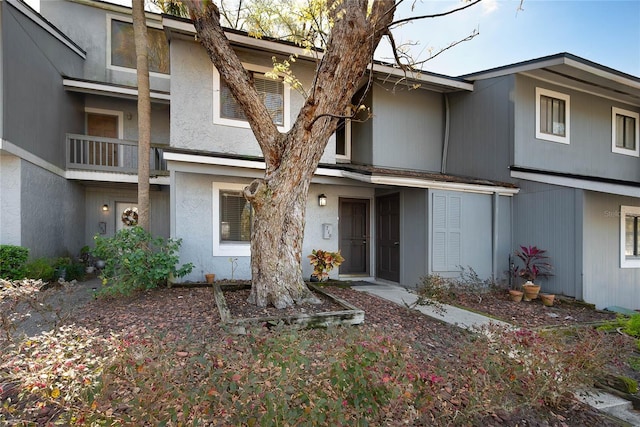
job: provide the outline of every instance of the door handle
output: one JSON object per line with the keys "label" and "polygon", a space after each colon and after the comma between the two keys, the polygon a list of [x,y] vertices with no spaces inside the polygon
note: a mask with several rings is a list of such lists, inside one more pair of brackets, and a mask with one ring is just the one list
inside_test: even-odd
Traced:
{"label": "door handle", "polygon": [[399,242],[394,242],[394,246],[398,246],[399,244]]}

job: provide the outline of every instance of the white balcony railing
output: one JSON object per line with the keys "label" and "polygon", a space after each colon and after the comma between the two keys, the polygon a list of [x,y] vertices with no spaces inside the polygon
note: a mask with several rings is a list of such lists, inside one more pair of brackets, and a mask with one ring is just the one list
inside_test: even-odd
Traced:
{"label": "white balcony railing", "polygon": [[[138,160],[138,146],[136,142],[117,139],[74,134],[67,134],[66,140],[66,168],[83,170],[115,172],[137,174]],[[166,146],[152,144],[150,150],[150,175],[168,175],[166,162],[163,158],[163,150]]]}

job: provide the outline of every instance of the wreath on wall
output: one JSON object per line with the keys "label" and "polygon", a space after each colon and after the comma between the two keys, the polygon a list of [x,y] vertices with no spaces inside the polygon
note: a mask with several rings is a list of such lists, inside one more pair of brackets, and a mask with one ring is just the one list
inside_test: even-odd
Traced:
{"label": "wreath on wall", "polygon": [[138,213],[137,208],[133,207],[135,208],[128,208],[124,210],[121,216],[121,220],[124,225],[127,226],[136,226],[138,223]]}

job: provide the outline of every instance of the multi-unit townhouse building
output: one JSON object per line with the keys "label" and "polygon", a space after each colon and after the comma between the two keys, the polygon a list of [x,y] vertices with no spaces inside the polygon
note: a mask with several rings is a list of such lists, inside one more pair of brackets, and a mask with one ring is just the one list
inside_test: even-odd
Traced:
{"label": "multi-unit townhouse building", "polygon": [[[561,54],[457,78],[424,72],[411,77],[412,90],[401,82],[406,76],[387,64],[371,64],[370,75],[374,85],[364,98],[373,116],[364,122],[344,121],[328,145],[309,191],[303,253],[314,249],[341,250],[346,260],[333,277],[358,277],[414,285],[426,274],[457,276],[462,268],[472,267],[481,277],[505,277],[514,248],[529,244],[548,249],[557,274],[542,284],[543,289],[586,300],[602,307],[616,305],[640,309],[640,159],[638,155],[640,79],[568,54]],[[136,205],[137,160],[136,79],[130,8],[92,0],[63,0],[42,2],[40,15],[18,0],[0,2],[0,68],[2,72],[0,123],[0,242],[29,246],[32,256],[49,256],[91,245],[94,234],[111,235],[123,226],[121,212]],[[220,277],[250,278],[250,207],[239,191],[264,169],[260,149],[242,114],[195,36],[195,29],[188,19],[147,13],[151,41],[152,137],[151,232],[182,239],[181,260],[196,265],[188,280],[201,281],[204,273],[214,272]],[[228,36],[265,99],[280,130],[288,130],[304,97],[282,82],[266,78],[274,56],[300,55],[293,71],[303,84],[311,84],[315,61],[295,45],[250,37],[238,31],[228,31]],[[303,261],[304,275],[312,269]]]}

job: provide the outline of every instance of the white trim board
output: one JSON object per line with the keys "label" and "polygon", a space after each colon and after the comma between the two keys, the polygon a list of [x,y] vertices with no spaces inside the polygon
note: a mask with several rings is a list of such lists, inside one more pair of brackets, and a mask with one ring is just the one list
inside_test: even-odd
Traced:
{"label": "white trim board", "polygon": [[568,177],[554,176],[532,172],[511,171],[511,177],[515,179],[519,179],[567,187],[587,190],[624,196],[636,197],[640,197],[640,188],[619,184],[608,183],[591,181],[577,178]]}
{"label": "white trim board", "polygon": [[[89,82],[70,79],[63,79],[63,85],[67,90],[85,93],[89,93],[113,95],[116,94],[126,98],[137,99],[138,95],[138,91],[137,88],[131,88],[116,86],[94,82]],[[152,100],[160,101],[167,104],[171,98],[169,93],[164,93],[155,91],[151,91],[150,94]]]}

